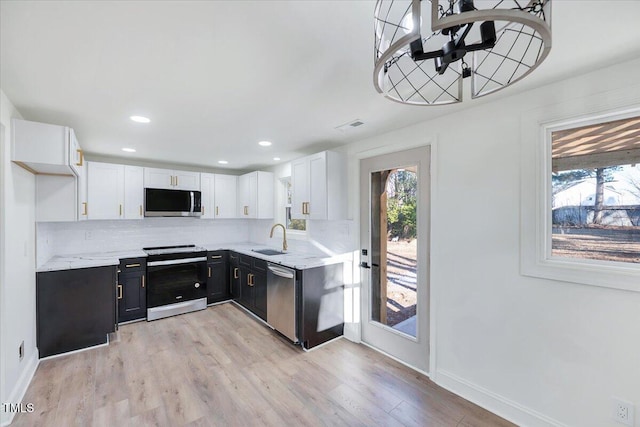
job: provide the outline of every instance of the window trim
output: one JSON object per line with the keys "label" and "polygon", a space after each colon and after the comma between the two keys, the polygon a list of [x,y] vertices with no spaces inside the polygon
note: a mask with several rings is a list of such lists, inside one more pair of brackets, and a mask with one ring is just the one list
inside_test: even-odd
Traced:
{"label": "window trim", "polygon": [[520,271],[522,275],[588,285],[640,292],[640,264],[609,261],[555,257],[551,256],[552,198],[551,173],[552,168],[551,149],[551,133],[558,130],[633,117],[640,115],[640,108],[637,103],[613,105],[604,111],[594,96],[586,100],[577,100],[570,105],[562,104],[528,113],[521,117],[521,207]]}

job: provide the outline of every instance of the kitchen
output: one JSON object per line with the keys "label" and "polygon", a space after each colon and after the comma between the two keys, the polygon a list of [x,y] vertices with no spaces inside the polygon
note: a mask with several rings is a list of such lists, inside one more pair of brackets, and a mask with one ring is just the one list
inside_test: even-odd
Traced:
{"label": "kitchen", "polygon": [[[589,2],[581,7],[582,22],[565,2],[554,3],[554,46],[545,64],[508,90],[456,106],[426,108],[397,105],[376,94],[372,87],[371,27],[374,2],[340,2],[338,14],[319,2],[245,2],[236,10],[227,2],[180,7],[168,2],[146,6],[138,2],[93,4],[94,9],[55,1],[51,5],[2,1],[1,198],[2,403],[25,403],[31,383],[39,396],[62,394],[61,385],[31,382],[47,364],[58,367],[75,388],[89,388],[71,373],[102,358],[94,377],[102,389],[94,398],[96,422],[127,412],[188,424],[217,413],[229,425],[235,411],[266,425],[299,413],[303,420],[329,419],[374,424],[375,418],[410,424],[411,410],[426,408],[432,400],[419,400],[434,384],[361,344],[361,292],[365,270],[356,267],[361,263],[359,166],[362,159],[430,145],[431,151],[430,355],[426,372],[432,382],[514,423],[524,425],[617,425],[611,420],[609,399],[613,395],[638,404],[638,325],[638,292],[574,284],[560,278],[525,276],[520,271],[521,240],[530,235],[521,226],[521,200],[535,185],[520,174],[526,169],[528,117],[542,121],[639,105],[638,85],[631,71],[638,68],[635,2]],[[62,357],[39,361],[36,276],[56,256],[70,267],[68,256],[131,251],[130,258],[148,257],[142,248],[193,245],[229,258],[232,252],[262,261],[274,260],[304,272],[305,263],[284,261],[288,257],[342,260],[343,337],[305,353],[240,302],[211,305],[206,309],[156,320],[122,324],[110,345],[80,352],[75,366]],[[103,199],[67,203],[73,190],[54,195],[54,178],[46,181],[12,161],[13,118],[74,129],[86,165],[115,165],[111,177],[86,184],[116,204],[111,219],[61,220],[59,216],[92,216]],[[218,176],[235,178],[260,172],[271,174],[273,215],[243,219],[245,203],[236,185],[235,217],[215,218],[215,205],[202,211],[203,217],[155,218],[144,215],[145,169],[164,169],[181,184],[185,175],[197,174],[203,200]],[[294,162],[322,153],[335,153],[344,159],[341,179],[329,173],[330,195],[342,197],[345,205],[337,218],[307,219],[306,233],[287,230],[288,255],[261,256],[252,249],[282,250],[282,228],[271,229],[277,223],[287,224],[287,182],[294,177]],[[294,391],[286,391],[276,377],[284,368],[277,363],[255,375],[239,371],[216,371],[211,383],[198,382],[208,367],[192,358],[190,382],[201,389],[186,389],[179,378],[163,371],[174,362],[169,359],[190,342],[202,342],[214,365],[227,365],[233,355],[241,367],[258,366],[280,353],[291,365]],[[144,389],[149,399],[132,401],[117,385],[123,370],[108,381],[107,370],[121,361],[132,375],[147,355],[143,345],[159,355],[157,361],[127,379]],[[280,393],[256,397],[254,406],[224,400],[206,388],[234,385],[248,394],[258,384],[268,384]],[[206,40],[212,28],[246,46],[264,42],[249,55],[232,46],[219,55]],[[129,171],[141,181],[142,216],[139,202],[130,204],[114,183]],[[400,399],[395,401],[388,385],[377,385],[359,369],[384,375],[393,370]],[[317,412],[305,412],[299,396],[315,397],[333,390],[334,394]],[[609,65],[579,47],[595,28],[603,28],[598,38],[589,44]],[[77,393],[55,407],[59,414],[72,413],[83,393]],[[609,3],[628,12],[609,22],[598,19]],[[178,401],[150,392],[165,387],[186,396]],[[461,203],[491,207],[469,216],[465,209],[453,209]],[[385,400],[389,403],[354,416],[362,405]],[[2,423],[19,422],[26,417],[3,412]],[[147,114],[151,123],[133,123],[128,116]],[[44,51],[56,48],[61,57],[54,64]],[[293,132],[277,139],[274,123]],[[160,62],[162,48],[169,49],[172,63]],[[249,15],[255,21],[251,31],[240,29]],[[251,64],[276,64],[254,74]],[[326,373],[332,370],[346,379],[338,384]],[[336,65],[349,60],[356,62],[342,73]],[[628,40],[635,47],[619,50],[619,40]],[[196,390],[209,399],[204,403],[192,399]],[[335,130],[357,119],[365,125]],[[108,260],[112,269],[120,265],[120,255]],[[106,109],[82,116],[94,104]],[[96,129],[111,129],[111,137],[99,136]],[[230,258],[225,270],[230,279],[234,273]],[[618,329],[627,339],[617,339],[609,331]],[[132,345],[130,355],[118,354],[125,345]],[[147,7],[152,7],[159,18],[150,20]],[[274,143],[268,148],[257,144],[266,138]],[[47,81],[37,71],[51,68]],[[451,416],[459,424],[464,416],[456,411]],[[319,48],[314,56],[300,45]],[[103,399],[108,390],[116,400]],[[146,106],[135,102],[146,97]]]}

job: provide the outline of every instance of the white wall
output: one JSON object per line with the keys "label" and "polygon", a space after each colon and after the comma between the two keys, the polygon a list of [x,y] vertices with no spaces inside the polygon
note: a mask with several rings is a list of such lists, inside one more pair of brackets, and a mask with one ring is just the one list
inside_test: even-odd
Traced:
{"label": "white wall", "polygon": [[[2,208],[3,214],[0,232],[2,236],[2,271],[0,271],[0,318],[2,371],[0,389],[1,402],[19,403],[37,364],[35,313],[35,180],[34,175],[11,163],[10,143],[11,117],[22,117],[4,93],[0,90],[0,121],[4,127],[5,134],[2,140]],[[18,348],[23,340],[25,347],[24,359],[19,360]],[[2,424],[8,422],[12,415],[0,410]]]}
{"label": "white wall", "polygon": [[[431,287],[435,313],[435,360],[431,374],[435,381],[474,401],[523,425],[617,426],[611,418],[611,396],[617,396],[636,404],[636,419],[640,413],[640,293],[526,277],[519,272],[521,173],[521,120],[526,120],[528,111],[553,105],[558,106],[587,96],[601,100],[603,107],[609,104],[612,92],[624,88],[640,106],[640,90],[634,70],[640,69],[640,60],[635,60],[457,113],[352,144],[343,149],[349,154],[350,218],[359,218],[358,158],[434,142],[436,147],[432,159],[435,187],[432,196]],[[462,199],[474,210],[459,208]]]}

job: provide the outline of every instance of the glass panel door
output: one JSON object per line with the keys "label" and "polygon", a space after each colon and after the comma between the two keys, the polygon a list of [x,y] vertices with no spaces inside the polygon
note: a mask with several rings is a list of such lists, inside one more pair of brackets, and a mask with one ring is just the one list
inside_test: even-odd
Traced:
{"label": "glass panel door", "polygon": [[360,162],[362,271],[362,340],[416,368],[427,372],[429,364],[429,254],[428,250],[429,236],[430,147],[423,147],[365,159]]}

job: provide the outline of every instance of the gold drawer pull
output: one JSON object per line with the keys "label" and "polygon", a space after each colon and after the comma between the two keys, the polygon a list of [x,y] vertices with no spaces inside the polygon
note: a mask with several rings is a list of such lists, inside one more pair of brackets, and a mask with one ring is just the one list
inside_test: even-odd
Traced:
{"label": "gold drawer pull", "polygon": [[117,299],[122,299],[123,297],[123,285],[119,284],[117,285],[118,291],[118,295]]}
{"label": "gold drawer pull", "polygon": [[220,255],[213,255],[212,254],[211,259],[219,259],[223,257]]}
{"label": "gold drawer pull", "polygon": [[139,267],[142,265],[139,263],[135,263],[133,264],[128,264],[124,266],[127,268]]}
{"label": "gold drawer pull", "polygon": [[234,279],[238,279],[239,275],[238,277],[238,273],[239,269],[238,268],[234,268]]}

